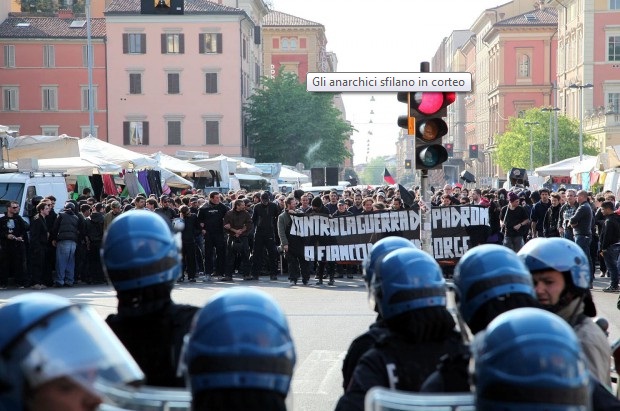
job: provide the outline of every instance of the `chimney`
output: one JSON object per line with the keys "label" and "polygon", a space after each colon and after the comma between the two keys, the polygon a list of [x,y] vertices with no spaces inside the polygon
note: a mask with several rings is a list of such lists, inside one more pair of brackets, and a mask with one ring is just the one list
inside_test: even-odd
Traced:
{"label": "chimney", "polygon": [[63,19],[72,19],[74,18],[73,11],[70,9],[59,9],[58,12],[58,18]]}

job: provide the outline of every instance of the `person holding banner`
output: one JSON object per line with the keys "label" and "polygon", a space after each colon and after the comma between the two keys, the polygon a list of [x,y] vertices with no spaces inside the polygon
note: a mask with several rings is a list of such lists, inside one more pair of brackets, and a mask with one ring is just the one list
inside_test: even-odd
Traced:
{"label": "person holding banner", "polygon": [[292,220],[290,214],[296,213],[297,200],[293,197],[288,197],[285,201],[286,208],[278,217],[277,227],[282,249],[286,256],[286,261],[288,265],[289,280],[291,285],[297,285],[301,273],[303,285],[307,285],[309,280],[309,269],[308,264],[303,254],[299,254],[294,251],[299,250],[303,250],[303,245],[289,246],[291,242],[297,242],[301,241],[300,237],[290,235]]}

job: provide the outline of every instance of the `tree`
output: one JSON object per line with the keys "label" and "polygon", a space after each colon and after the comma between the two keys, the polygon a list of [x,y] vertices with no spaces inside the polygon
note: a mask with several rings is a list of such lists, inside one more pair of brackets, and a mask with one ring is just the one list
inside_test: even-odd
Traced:
{"label": "tree", "polygon": [[311,93],[306,91],[306,85],[299,83],[297,75],[281,72],[274,78],[263,78],[263,87],[250,97],[245,109],[246,121],[246,131],[253,155],[258,162],[280,162],[286,164],[304,163],[307,168],[338,165],[353,155],[346,148],[345,143],[350,137],[353,127],[342,118],[342,113],[333,105],[333,93]]}
{"label": "tree", "polygon": [[70,9],[75,13],[83,13],[85,10],[85,0],[74,0],[70,6],[68,0],[14,0],[19,5],[22,12],[57,13],[59,9]]}
{"label": "tree", "polygon": [[385,158],[381,157],[375,157],[368,162],[363,170],[360,174],[360,184],[371,185],[380,185],[385,184],[383,179],[384,171],[386,164]]}
{"label": "tree", "polygon": [[[507,131],[497,138],[497,149],[494,154],[496,163],[504,170],[508,170],[514,167],[530,169],[530,128],[531,127],[533,163],[534,168],[549,164],[549,141],[550,137],[549,120],[550,112],[543,112],[537,108],[527,110],[522,118],[511,118],[507,127]],[[563,116],[558,116],[558,140],[559,152],[553,153],[555,159],[561,160],[579,155],[579,122]],[[583,133],[583,153],[590,155],[598,154],[594,137]],[[537,124],[528,126],[528,122]]]}

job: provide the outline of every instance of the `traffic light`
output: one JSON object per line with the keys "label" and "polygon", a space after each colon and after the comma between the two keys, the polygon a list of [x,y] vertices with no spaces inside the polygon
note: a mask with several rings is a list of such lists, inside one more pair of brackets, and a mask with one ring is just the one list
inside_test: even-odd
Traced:
{"label": "traffic light", "polygon": [[408,159],[405,160],[405,164],[404,168],[407,169],[412,169],[412,160]]}
{"label": "traffic light", "polygon": [[410,98],[413,93],[401,92],[397,92],[397,98],[399,102],[406,103],[408,106],[407,111],[407,115],[402,115],[398,117],[397,124],[402,128],[407,129],[407,135],[415,135],[415,119],[412,112],[411,107]]}
{"label": "traffic light", "polygon": [[448,131],[448,127],[446,123],[442,118],[447,116],[447,106],[451,104],[455,101],[456,95],[454,92],[417,92],[415,93],[410,93],[409,99],[411,113],[415,119],[415,133],[416,141],[415,146],[416,160],[416,169],[426,170],[438,168],[448,159],[448,151],[441,143],[442,137],[446,135]]}
{"label": "traffic light", "polygon": [[476,144],[472,144],[474,145],[469,145],[469,158],[472,159],[477,159],[478,157],[478,152],[479,146]]}
{"label": "traffic light", "polygon": [[446,143],[448,144],[444,144],[444,146],[447,152],[448,156],[449,157],[453,157],[453,152],[454,154],[453,148],[453,144],[451,143]]}

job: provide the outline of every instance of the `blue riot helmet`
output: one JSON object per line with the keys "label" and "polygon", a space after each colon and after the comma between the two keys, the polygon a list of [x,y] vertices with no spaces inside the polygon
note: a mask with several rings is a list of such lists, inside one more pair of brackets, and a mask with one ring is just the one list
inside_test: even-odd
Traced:
{"label": "blue riot helmet", "polygon": [[363,263],[363,267],[364,279],[368,288],[370,288],[370,284],[374,273],[375,264],[378,261],[389,252],[402,248],[411,248],[415,247],[411,241],[405,238],[396,236],[388,236],[377,241],[371,248],[370,252],[366,257]]}
{"label": "blue riot helmet", "polygon": [[0,336],[0,410],[22,410],[27,409],[24,399],[32,399],[36,397],[36,389],[42,385],[60,378],[66,378],[96,396],[100,396],[101,388],[139,382],[144,379],[143,373],[124,347],[96,312],[90,307],[73,304],[65,298],[50,294],[28,293],[10,299],[0,310],[0,322],[2,329]]}
{"label": "blue riot helmet", "polygon": [[490,323],[485,332],[478,333],[472,346],[477,411],[505,410],[510,411],[530,410],[535,411],[584,411],[590,409],[589,376],[584,355],[579,341],[569,324],[557,315],[535,308],[518,308],[502,314]]}
{"label": "blue riot helmet", "polygon": [[[457,304],[461,317],[471,326],[472,321],[483,305],[498,298],[518,294],[526,294],[532,301],[536,301],[531,274],[515,252],[506,247],[494,244],[484,244],[473,248],[466,252],[456,265],[453,279],[454,281]],[[492,318],[504,311],[513,307],[504,300],[505,307],[497,307],[498,311],[476,329],[471,332],[476,332],[484,328]]]}
{"label": "blue riot helmet", "polygon": [[285,315],[273,298],[265,292],[245,287],[240,287],[223,291],[211,298],[195,317],[191,332],[187,336],[182,359],[189,386],[194,396],[200,392],[225,389],[247,389],[262,390],[279,393],[283,399],[288,393],[296,360],[295,350]]}
{"label": "blue riot helmet", "polygon": [[430,255],[416,248],[401,248],[389,253],[376,263],[370,291],[371,296],[383,318],[387,320],[403,313],[423,308],[438,307],[446,307],[446,284],[440,266]]}
{"label": "blue riot helmet", "polygon": [[112,221],[104,237],[101,252],[104,271],[118,293],[119,299],[119,310],[134,308],[142,313],[151,309],[156,309],[161,304],[170,300],[170,292],[175,282],[182,272],[182,258],[180,237],[172,233],[169,226],[163,218],[155,213],[137,209],[121,214]]}
{"label": "blue riot helmet", "polygon": [[517,253],[521,258],[531,273],[548,270],[554,270],[563,273],[568,287],[574,292],[578,294],[583,294],[589,292],[590,278],[590,267],[588,258],[581,248],[575,242],[562,238],[539,238],[533,239],[524,245],[524,247]]}

